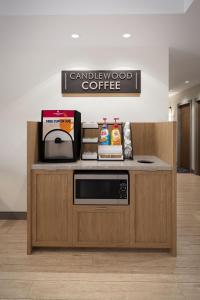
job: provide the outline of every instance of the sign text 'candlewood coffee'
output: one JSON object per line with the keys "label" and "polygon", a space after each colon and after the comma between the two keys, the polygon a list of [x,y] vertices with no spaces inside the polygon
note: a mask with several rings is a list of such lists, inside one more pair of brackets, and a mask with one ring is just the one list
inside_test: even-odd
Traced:
{"label": "sign text 'candlewood coffee'", "polygon": [[62,71],[62,94],[123,94],[141,94],[141,71],[137,70],[120,70],[114,71],[116,70],[108,71],[85,71]]}

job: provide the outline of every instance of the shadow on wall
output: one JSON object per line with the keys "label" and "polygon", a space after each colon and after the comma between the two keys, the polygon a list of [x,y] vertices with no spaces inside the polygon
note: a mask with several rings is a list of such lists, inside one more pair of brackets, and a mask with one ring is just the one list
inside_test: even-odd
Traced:
{"label": "shadow on wall", "polygon": [[[186,50],[178,49],[170,49],[169,70],[169,77],[170,75],[169,86],[170,90],[182,90],[190,87],[190,85],[185,86],[185,81],[189,78],[193,85],[200,83],[200,50],[197,46],[194,52],[190,52],[185,49]],[[190,70],[190,72],[187,71]]]}

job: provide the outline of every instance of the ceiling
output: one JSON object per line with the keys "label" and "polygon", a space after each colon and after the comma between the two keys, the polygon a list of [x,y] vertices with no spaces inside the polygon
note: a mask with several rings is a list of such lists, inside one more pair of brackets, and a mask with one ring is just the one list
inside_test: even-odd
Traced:
{"label": "ceiling", "polygon": [[[169,76],[170,90],[179,91],[200,83],[200,41],[199,37],[200,21],[200,0],[180,0],[125,0],[121,1],[113,0],[104,0],[100,1],[88,0],[59,0],[55,1],[45,0],[0,0],[0,37],[1,43],[0,47],[12,47],[13,43],[18,46],[20,52],[20,45],[24,45],[23,41],[26,41],[27,50],[34,47],[40,49],[52,49],[58,45],[61,47],[126,47],[160,47],[164,46],[170,48],[170,63]],[[81,37],[77,40],[70,39],[73,32],[79,33]],[[132,35],[130,39],[123,39],[122,34],[129,31]],[[186,80],[191,82],[185,84]]]}
{"label": "ceiling", "polygon": [[0,15],[97,15],[104,14],[102,15],[115,14],[164,14],[185,13],[190,6],[193,0],[134,0],[102,0],[100,1],[90,0],[35,0],[0,0]]}

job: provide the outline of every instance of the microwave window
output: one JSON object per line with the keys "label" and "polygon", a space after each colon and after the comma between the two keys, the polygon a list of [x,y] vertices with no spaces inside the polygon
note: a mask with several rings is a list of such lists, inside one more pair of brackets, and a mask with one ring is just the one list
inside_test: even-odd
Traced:
{"label": "microwave window", "polygon": [[103,180],[105,179],[92,180],[94,179],[77,179],[76,182],[76,198],[79,199],[120,199],[120,184],[124,183],[124,185],[126,184],[126,180],[118,180],[114,179],[114,180],[109,179]]}

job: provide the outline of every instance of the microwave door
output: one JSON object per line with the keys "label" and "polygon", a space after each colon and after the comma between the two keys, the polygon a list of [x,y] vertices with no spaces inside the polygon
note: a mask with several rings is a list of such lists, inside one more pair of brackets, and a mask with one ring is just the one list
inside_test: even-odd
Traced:
{"label": "microwave door", "polygon": [[127,178],[122,179],[122,175],[120,178],[113,178],[113,176],[107,175],[86,175],[79,178],[75,178],[75,204],[127,204],[128,200],[127,193]]}

